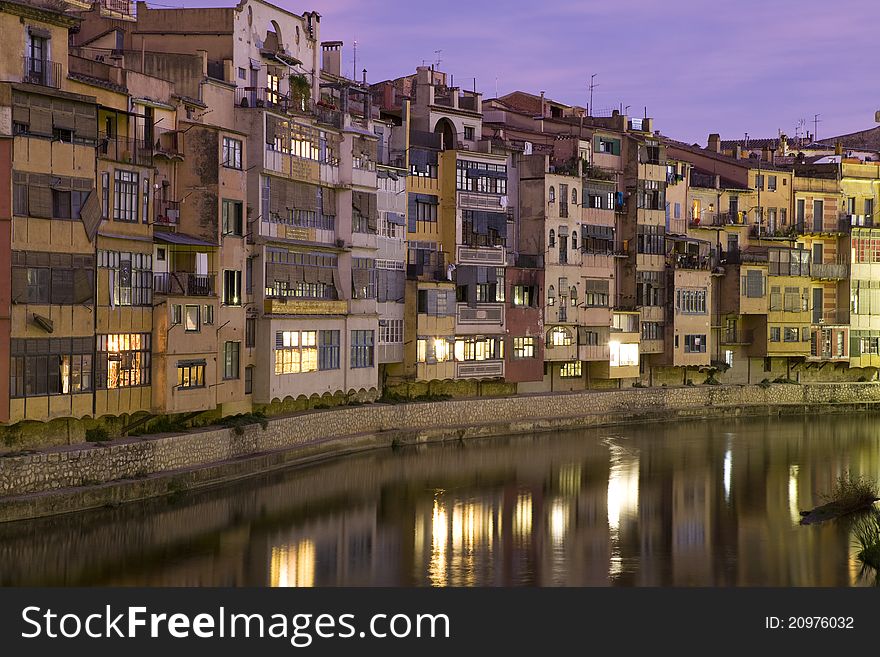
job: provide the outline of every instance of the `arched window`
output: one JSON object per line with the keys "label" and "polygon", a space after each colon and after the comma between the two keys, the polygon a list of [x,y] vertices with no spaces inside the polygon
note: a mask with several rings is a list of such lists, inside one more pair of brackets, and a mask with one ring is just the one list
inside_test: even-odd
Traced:
{"label": "arched window", "polygon": [[572,188],[571,197],[571,201],[573,205],[577,205],[578,200],[577,190],[578,189],[574,187]]}
{"label": "arched window", "polygon": [[554,327],[549,332],[547,338],[547,344],[551,346],[571,346],[573,343],[573,339],[571,331],[564,327]]}
{"label": "arched window", "polygon": [[577,294],[578,296],[577,290],[575,286],[570,287],[570,294],[571,304],[573,307],[577,306]]}
{"label": "arched window", "polygon": [[549,247],[554,247],[556,242],[556,237],[555,232],[552,228],[549,232]]}
{"label": "arched window", "polygon": [[578,236],[577,231],[572,231],[571,238],[571,248],[576,251],[578,247]]}
{"label": "arched window", "polygon": [[554,203],[556,199],[556,196],[555,187],[551,186],[549,188],[548,197],[549,203]]}
{"label": "arched window", "polygon": [[548,305],[555,305],[555,300],[556,294],[554,285],[549,285],[547,294],[548,300]]}

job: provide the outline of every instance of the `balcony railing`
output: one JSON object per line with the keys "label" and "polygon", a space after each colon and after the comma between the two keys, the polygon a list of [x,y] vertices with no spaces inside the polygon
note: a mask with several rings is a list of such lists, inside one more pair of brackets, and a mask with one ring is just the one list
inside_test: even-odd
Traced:
{"label": "balcony railing", "polygon": [[26,83],[56,88],[60,88],[62,76],[62,67],[61,63],[39,58],[23,57],[23,74],[22,81]]}
{"label": "balcony railing", "polygon": [[152,164],[152,146],[143,140],[121,136],[111,136],[101,133],[98,140],[98,156],[106,159],[145,166]]}
{"label": "balcony railing", "polygon": [[824,310],[820,312],[813,312],[812,323],[818,325],[848,325],[850,321],[849,311],[845,309],[835,309],[831,310]]}
{"label": "balcony railing", "polygon": [[177,226],[179,222],[179,215],[180,201],[160,200],[154,201],[155,215],[154,224],[162,226]]}
{"label": "balcony railing", "polygon": [[851,227],[871,224],[859,224],[859,218],[863,215],[852,215],[841,212],[836,223],[820,222],[799,220],[794,224],[795,230],[798,234],[845,234],[850,232]]}
{"label": "balcony railing", "polygon": [[183,157],[183,132],[176,130],[158,131],[156,138],[155,145],[155,154],[160,154],[169,157]]}
{"label": "balcony railing", "polygon": [[848,265],[844,263],[812,263],[810,267],[810,273],[813,278],[837,280],[846,279],[848,276]]}
{"label": "balcony railing", "polygon": [[839,223],[847,228],[844,230],[847,231],[853,227],[874,227],[874,222],[873,215],[861,215],[857,214],[841,213],[839,217]]}
{"label": "balcony railing", "polygon": [[676,253],[672,253],[667,256],[667,263],[675,269],[710,270],[714,267],[714,259],[709,255],[703,255]]}
{"label": "balcony railing", "polygon": [[263,87],[240,87],[236,88],[235,103],[237,107],[266,108],[282,112],[303,115],[312,115],[314,107],[310,98],[292,98],[278,91]]}
{"label": "balcony railing", "polygon": [[721,331],[720,340],[722,345],[749,345],[753,343],[754,331],[751,329],[726,329]]}
{"label": "balcony railing", "polygon": [[163,272],[154,274],[153,282],[154,292],[160,294],[182,296],[209,296],[214,294],[215,273],[199,274],[188,272]]}
{"label": "balcony railing", "polygon": [[579,345],[579,359],[585,361],[608,361],[610,357],[610,345]]}

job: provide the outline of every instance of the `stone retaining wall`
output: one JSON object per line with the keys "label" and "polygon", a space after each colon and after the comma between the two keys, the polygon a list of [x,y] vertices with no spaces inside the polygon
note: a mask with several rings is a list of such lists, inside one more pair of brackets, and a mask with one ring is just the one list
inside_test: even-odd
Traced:
{"label": "stone retaining wall", "polygon": [[[246,427],[242,436],[227,428],[196,430],[187,433],[131,438],[104,444],[54,448],[36,453],[0,457],[0,496],[10,498],[125,481],[141,491],[136,498],[169,491],[145,485],[145,479],[188,471],[202,471],[192,479],[192,487],[242,476],[320,454],[332,454],[401,442],[437,440],[649,420],[808,411],[871,405],[880,403],[880,383],[844,383],[840,384],[774,384],[767,386],[708,386],[653,388],[529,395],[390,405],[374,404],[305,413],[270,420],[266,431],[258,425]],[[88,506],[96,506],[94,493]],[[225,463],[230,474],[223,475]],[[246,459],[255,463],[247,468]]]}

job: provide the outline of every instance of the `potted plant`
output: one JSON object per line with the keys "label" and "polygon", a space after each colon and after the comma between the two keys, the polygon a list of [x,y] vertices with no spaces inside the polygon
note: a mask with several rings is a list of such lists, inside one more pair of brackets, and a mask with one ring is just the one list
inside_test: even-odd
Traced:
{"label": "potted plant", "polygon": [[311,86],[305,75],[301,74],[291,74],[289,77],[289,96],[294,105],[297,109],[304,110],[311,95]]}

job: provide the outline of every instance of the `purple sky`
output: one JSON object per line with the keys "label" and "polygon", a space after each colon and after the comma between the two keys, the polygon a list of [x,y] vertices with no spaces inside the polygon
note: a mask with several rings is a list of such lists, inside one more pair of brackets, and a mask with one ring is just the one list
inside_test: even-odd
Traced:
{"label": "purple sky", "polygon": [[[589,77],[596,73],[594,97],[596,111],[630,105],[629,115],[655,117],[655,128],[672,137],[705,145],[708,132],[720,132],[723,138],[776,136],[779,130],[793,136],[801,118],[812,133],[814,115],[819,113],[818,138],[874,127],[874,111],[880,108],[880,55],[877,38],[880,17],[875,0],[602,0],[551,0],[543,2],[519,0],[329,0],[279,1],[274,3],[296,13],[314,9],[322,13],[322,40],[344,40],[343,67],[351,75],[353,39],[358,43],[357,71],[367,67],[370,82],[412,73],[417,65],[441,60],[441,69],[454,75],[456,85],[472,87],[474,76],[485,97],[508,93],[516,89],[538,93],[568,104],[587,105]],[[160,0],[163,6],[227,6],[237,4],[232,0]]]}

